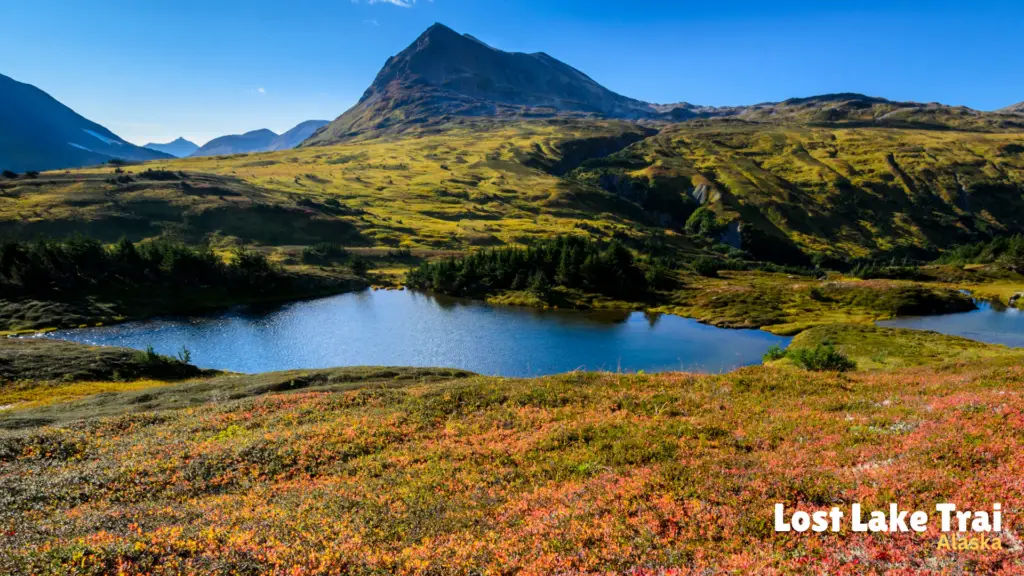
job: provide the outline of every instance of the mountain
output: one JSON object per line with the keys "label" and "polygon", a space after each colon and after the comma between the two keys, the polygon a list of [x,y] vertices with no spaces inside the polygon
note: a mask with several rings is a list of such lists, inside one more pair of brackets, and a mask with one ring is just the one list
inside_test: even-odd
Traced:
{"label": "mountain", "polygon": [[304,141],[314,134],[318,129],[329,124],[329,121],[323,120],[310,120],[301,123],[290,130],[279,136],[271,143],[269,150],[284,150],[294,148],[298,146]]}
{"label": "mountain", "polygon": [[737,107],[716,109],[711,116],[726,116],[759,123],[820,125],[877,126],[889,127],[986,130],[1018,130],[1024,127],[1024,123],[1019,118],[1000,112],[984,112],[961,106],[953,106],[937,103],[900,102],[854,93],[838,93],[791,99],[780,102]]}
{"label": "mountain", "polygon": [[982,130],[990,131],[1024,129],[1024,124],[1014,112],[1024,111],[1022,104],[992,113],[934,103],[897,102],[853,93],[830,94],[748,106],[714,107],[685,103],[661,105],[639,101],[612,92],[578,70],[544,53],[509,53],[494,48],[467,34],[461,35],[441,24],[434,24],[404,51],[389,59],[358,103],[309,139],[304,145],[323,145],[347,141],[367,134],[396,133],[415,128],[432,127],[451,121],[453,117],[497,117],[514,118],[580,115],[622,119],[673,122],[712,118],[733,118],[751,122],[775,124],[786,123]]}
{"label": "mountain", "polygon": [[441,24],[435,24],[398,55],[390,58],[357,104],[308,141],[307,145],[327,144],[344,140],[365,132],[393,128],[397,130],[440,121],[449,116],[551,116],[559,114],[586,114],[612,118],[637,119],[654,116],[659,113],[649,104],[617,94],[605,88],[583,73],[544,53],[510,53],[493,48],[469,35],[461,35]]}
{"label": "mountain", "polygon": [[16,171],[44,170],[100,164],[112,159],[139,161],[170,158],[167,154],[133,145],[102,126],[86,119],[35,86],[19,82],[0,74],[0,169]]}
{"label": "mountain", "polygon": [[1024,102],[1021,102],[1014,105],[998,110],[998,112],[1020,114],[1024,114]]}
{"label": "mountain", "polygon": [[731,119],[762,124],[770,124],[866,127],[870,126],[897,128],[947,129],[951,128],[988,131],[1021,130],[1024,124],[1019,117],[1010,115],[1014,107],[994,112],[984,112],[961,106],[952,106],[936,103],[901,102],[855,93],[836,93],[742,106],[717,107],[701,106],[685,103],[651,106],[667,120],[678,121],[712,118]]}
{"label": "mountain", "polygon": [[263,151],[267,151],[278,135],[269,129],[259,129],[239,135],[229,135],[216,138],[208,142],[191,155],[193,156],[204,156],[225,155]]}
{"label": "mountain", "polygon": [[199,149],[199,145],[180,137],[169,143],[164,144],[154,143],[146,143],[143,147],[149,149],[154,150],[180,158],[189,156]]}
{"label": "mountain", "polygon": [[312,135],[318,129],[328,124],[326,120],[310,120],[301,123],[283,134],[279,135],[268,129],[261,129],[238,135],[223,136],[210,141],[194,152],[191,156],[208,156],[258,152],[284,150],[294,148]]}

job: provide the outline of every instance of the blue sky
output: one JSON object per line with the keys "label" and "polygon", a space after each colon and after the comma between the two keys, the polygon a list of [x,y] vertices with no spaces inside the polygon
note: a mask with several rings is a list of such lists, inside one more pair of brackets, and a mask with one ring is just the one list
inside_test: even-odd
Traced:
{"label": "blue sky", "polygon": [[0,0],[4,23],[0,41],[0,73],[36,85],[79,112],[133,142],[166,141],[182,135],[200,144],[213,137],[265,127],[280,132],[306,119],[334,119],[356,101],[388,57],[400,51],[436,20],[507,51],[544,51],[576,67],[618,93],[653,102],[688,102],[716,105],[747,104],[837,91],[855,91],[899,100],[938,101],[988,110],[1024,101],[1024,15],[1018,0],[957,2],[919,0],[859,1],[721,2],[590,0],[297,0],[272,2],[221,0],[159,2],[144,0]]}

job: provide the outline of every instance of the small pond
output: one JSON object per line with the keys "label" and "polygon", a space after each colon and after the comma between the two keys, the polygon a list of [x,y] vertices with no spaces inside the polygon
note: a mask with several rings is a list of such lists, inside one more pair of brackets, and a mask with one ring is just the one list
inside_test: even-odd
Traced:
{"label": "small pond", "polygon": [[978,309],[968,312],[917,317],[904,317],[878,322],[880,326],[925,330],[929,330],[979,341],[1016,347],[1024,347],[1024,311],[984,301],[977,301]]}

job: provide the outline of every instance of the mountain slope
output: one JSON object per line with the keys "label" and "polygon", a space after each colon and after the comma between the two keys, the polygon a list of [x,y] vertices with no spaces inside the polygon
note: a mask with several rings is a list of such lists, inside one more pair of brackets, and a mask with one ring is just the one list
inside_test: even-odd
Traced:
{"label": "mountain slope", "polygon": [[18,82],[0,73],[0,169],[16,171],[43,170],[99,164],[114,158],[139,161],[166,158],[170,155],[133,145],[102,126],[86,119],[33,85]]}
{"label": "mountain slope", "polygon": [[[1015,106],[992,112],[984,112],[961,106],[952,106],[936,103],[901,102],[855,93],[835,93],[788,99],[780,102],[769,102],[750,105],[721,107],[701,106],[685,103],[651,106],[666,120],[677,122],[695,119],[735,119],[762,124],[940,129],[957,129],[979,131],[1011,131],[1024,129],[1024,121],[1012,114]],[[1024,111],[1024,104],[1018,106]]]}
{"label": "mountain slope", "polygon": [[310,120],[301,123],[273,140],[268,150],[273,151],[290,149],[296,147],[315,133],[320,128],[329,124],[329,121],[323,120]]}
{"label": "mountain slope", "polygon": [[649,104],[619,95],[605,88],[581,72],[544,53],[510,53],[495,49],[468,35],[461,35],[440,24],[435,24],[400,54],[389,59],[357,104],[308,141],[307,145],[327,144],[347,139],[368,131],[392,128],[402,129],[442,120],[448,116],[549,116],[562,113],[590,114],[613,118],[636,119],[658,114]]}
{"label": "mountain slope", "polygon": [[853,93],[839,93],[800,98],[792,98],[782,102],[757,104],[748,106],[712,109],[706,116],[731,117],[757,123],[909,128],[958,129],[992,131],[1015,130],[1024,129],[1024,121],[1003,111],[984,112],[961,106],[952,106],[936,103],[900,102]]}
{"label": "mountain slope", "polygon": [[867,256],[931,252],[955,244],[1024,231],[1024,132],[988,133],[973,131],[780,124],[773,125],[728,119],[678,123],[611,156],[589,161],[571,175],[579,183],[594,185],[638,203],[664,220],[679,228],[700,205],[713,211],[721,223],[731,223],[743,242],[733,242],[760,257],[771,258],[794,253],[794,246],[807,254]]}
{"label": "mountain slope", "polygon": [[239,135],[228,135],[213,139],[197,150],[191,156],[211,156],[266,151],[278,136],[277,134],[268,129],[259,129]]}
{"label": "mountain slope", "polygon": [[148,149],[157,151],[180,158],[189,156],[197,151],[200,147],[195,143],[180,137],[169,143],[162,144],[158,143],[146,143],[143,147]]}
{"label": "mountain slope", "polygon": [[1009,113],[1024,114],[1024,101],[1019,103],[1015,104],[999,110],[998,112]]}
{"label": "mountain slope", "polygon": [[247,244],[300,245],[333,242],[349,246],[363,245],[458,250],[466,247],[533,241],[557,234],[588,233],[609,237],[616,233],[644,233],[629,204],[595,188],[582,188],[545,171],[560,171],[578,164],[581,146],[621,146],[640,140],[650,132],[631,122],[582,119],[554,119],[515,123],[474,119],[474,123],[417,138],[387,139],[339,145],[328,150],[318,147],[226,157],[193,157],[159,162],[146,167],[187,175],[178,180],[153,180],[140,173],[128,184],[109,182],[110,170],[83,170],[51,179],[0,181],[0,237],[68,237],[78,233],[112,242],[123,236],[135,241],[154,237],[166,228],[193,242],[217,242],[232,236]]}
{"label": "mountain slope", "polygon": [[251,131],[244,134],[223,136],[210,141],[194,152],[191,156],[208,156],[284,150],[295,148],[320,128],[328,124],[326,120],[310,120],[301,123],[283,134],[279,135],[268,129],[263,129]]}

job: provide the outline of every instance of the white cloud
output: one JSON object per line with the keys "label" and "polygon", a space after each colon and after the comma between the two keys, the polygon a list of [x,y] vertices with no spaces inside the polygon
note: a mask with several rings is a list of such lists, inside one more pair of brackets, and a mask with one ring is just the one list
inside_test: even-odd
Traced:
{"label": "white cloud", "polygon": [[379,22],[375,19],[369,19],[363,21],[364,24],[371,25],[376,27],[380,26]]}
{"label": "white cloud", "polygon": [[[406,8],[410,8],[414,6],[417,0],[367,0],[367,4],[378,4],[383,3],[390,4],[401,7]],[[357,0],[353,0],[353,4],[359,1]]]}
{"label": "white cloud", "polygon": [[256,90],[261,94],[265,94],[266,91],[265,90],[263,87],[261,87]]}

